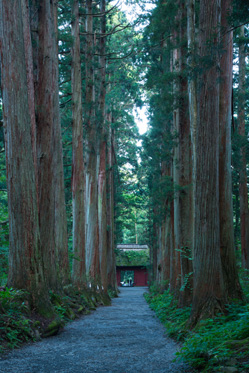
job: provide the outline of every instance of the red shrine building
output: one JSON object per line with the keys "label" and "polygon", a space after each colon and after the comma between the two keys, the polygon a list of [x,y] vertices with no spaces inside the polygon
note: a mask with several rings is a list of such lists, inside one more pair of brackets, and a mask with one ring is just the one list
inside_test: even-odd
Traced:
{"label": "red shrine building", "polygon": [[116,254],[116,266],[117,282],[118,286],[128,287],[131,286],[148,286],[148,269],[150,262],[150,253],[148,245],[128,244],[119,244],[115,250]]}

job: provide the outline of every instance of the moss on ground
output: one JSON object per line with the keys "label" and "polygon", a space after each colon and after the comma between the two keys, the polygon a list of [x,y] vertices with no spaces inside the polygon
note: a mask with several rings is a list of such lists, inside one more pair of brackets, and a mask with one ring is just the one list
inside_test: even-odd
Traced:
{"label": "moss on ground", "polygon": [[60,295],[50,290],[50,298],[54,311],[53,317],[46,318],[38,314],[32,307],[31,302],[31,298],[29,293],[21,290],[10,289],[2,287],[0,293],[0,352],[4,352],[9,349],[20,347],[24,343],[30,341],[35,341],[57,334],[63,328],[66,323],[75,319],[82,315],[86,315],[101,305],[110,305],[111,300],[108,294],[94,290],[89,289],[79,290],[70,285],[65,287]]}
{"label": "moss on ground", "polygon": [[[182,346],[180,350],[177,354],[177,359],[183,359],[200,372],[249,372],[249,303],[243,304],[234,303],[227,306],[225,314],[219,314],[214,318],[201,321],[193,330],[188,329],[188,324],[191,308],[178,308],[177,303],[171,293],[167,289],[162,293],[155,287],[151,287],[151,292],[146,294],[145,297],[150,306],[155,312],[166,328],[169,336],[181,342]],[[248,296],[247,288],[243,287],[246,294]]]}

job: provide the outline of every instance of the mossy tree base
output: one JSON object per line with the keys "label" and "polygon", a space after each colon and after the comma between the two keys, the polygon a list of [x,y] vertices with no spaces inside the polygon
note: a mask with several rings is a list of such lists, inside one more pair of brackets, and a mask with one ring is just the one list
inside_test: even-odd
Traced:
{"label": "mossy tree base", "polygon": [[225,309],[225,300],[221,301],[221,300],[214,297],[210,297],[205,300],[197,302],[199,303],[197,304],[193,304],[192,312],[189,323],[189,328],[191,329],[195,327],[200,321],[208,319],[213,318],[218,314],[220,313],[224,313]]}
{"label": "mossy tree base", "polygon": [[50,322],[50,323],[44,331],[43,331],[41,336],[44,338],[56,335],[59,331],[64,325],[64,324],[60,318],[57,318]]}
{"label": "mossy tree base", "polygon": [[[111,297],[106,293],[86,288],[79,290],[71,285],[66,285],[60,295],[50,290],[50,299],[51,309],[48,313],[45,309],[40,312],[32,306],[33,302],[29,293],[21,290],[11,290],[4,288],[0,293],[0,324],[1,328],[0,335],[0,352],[10,348],[19,347],[21,344],[31,340],[34,341],[56,335],[63,327],[66,323],[83,315],[88,315],[100,305],[106,306],[111,304]],[[12,332],[17,336],[13,344]]]}

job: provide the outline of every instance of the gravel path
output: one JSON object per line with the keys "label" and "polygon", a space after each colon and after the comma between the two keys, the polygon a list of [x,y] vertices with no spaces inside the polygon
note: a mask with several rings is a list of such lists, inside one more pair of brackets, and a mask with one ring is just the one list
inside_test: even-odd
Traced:
{"label": "gravel path", "polygon": [[0,359],[0,373],[7,373],[54,373],[58,372],[63,373],[107,372],[126,373],[131,372],[135,373],[140,372],[172,372],[179,373],[191,372],[186,365],[179,363],[173,363],[174,355],[177,350],[177,345],[170,339],[165,336],[163,327],[151,311],[143,297],[143,293],[146,288],[122,288],[120,296],[112,301],[112,307],[100,307],[91,314],[71,323],[57,336],[42,340],[42,341],[11,352],[5,359]]}

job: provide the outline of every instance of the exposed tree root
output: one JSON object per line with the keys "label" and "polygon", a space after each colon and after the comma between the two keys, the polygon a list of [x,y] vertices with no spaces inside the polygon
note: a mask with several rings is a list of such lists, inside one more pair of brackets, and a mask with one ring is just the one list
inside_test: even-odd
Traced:
{"label": "exposed tree root", "polygon": [[218,299],[213,297],[210,297],[205,300],[197,302],[199,303],[194,305],[193,304],[193,309],[192,314],[190,318],[189,325],[188,325],[190,329],[194,328],[201,320],[204,320],[209,318],[213,318],[219,313],[223,313],[225,309],[225,303]]}
{"label": "exposed tree root", "polygon": [[[68,284],[59,295],[51,290],[49,301],[51,305],[52,312],[45,313],[46,308],[40,313],[37,309],[33,307],[33,303],[29,293],[19,290],[11,292],[5,295],[5,301],[0,303],[0,324],[1,328],[0,339],[2,350],[9,348],[18,347],[28,340],[37,340],[55,335],[62,329],[66,322],[73,320],[82,315],[87,315],[99,305],[110,305],[110,296],[106,293],[89,289],[83,289],[79,290]],[[17,340],[16,344],[12,346],[9,340],[10,330],[17,336]],[[8,315],[10,311],[12,315],[11,319]]]}
{"label": "exposed tree root", "polygon": [[249,337],[244,339],[238,340],[228,340],[223,344],[231,349],[236,349],[238,353],[244,351],[249,350]]}

